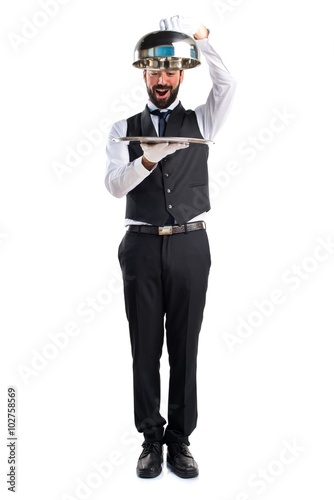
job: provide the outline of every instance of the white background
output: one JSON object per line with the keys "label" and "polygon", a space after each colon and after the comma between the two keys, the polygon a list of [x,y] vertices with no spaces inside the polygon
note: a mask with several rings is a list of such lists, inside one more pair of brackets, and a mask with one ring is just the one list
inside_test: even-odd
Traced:
{"label": "white background", "polygon": [[[333,494],[333,303],[334,253],[330,246],[317,254],[318,241],[334,241],[333,214],[333,33],[330,1],[263,0],[183,1],[157,2],[64,1],[58,12],[15,48],[9,37],[20,36],[27,19],[42,23],[40,1],[21,1],[1,3],[1,67],[0,295],[1,315],[0,469],[1,497],[12,498],[7,491],[7,386],[14,385],[17,390],[17,499],[46,500],[129,498],[202,498],[210,492],[211,500],[296,499],[332,498]],[[198,362],[199,419],[190,447],[201,469],[198,479],[183,481],[164,468],[162,475],[152,481],[137,479],[135,469],[142,441],[133,424],[131,355],[116,251],[124,232],[123,222],[125,201],[113,198],[104,187],[106,133],[63,176],[56,175],[55,162],[65,164],[66,154],[86,138],[84,133],[142,110],[146,99],[140,71],[131,67],[133,49],[140,36],[159,28],[159,19],[177,14],[198,16],[211,30],[210,40],[239,84],[229,117],[211,149],[212,207],[207,222],[213,260]],[[211,86],[204,60],[200,68],[188,71],[179,95],[185,107],[192,108],[205,100]],[[163,408],[166,404],[168,369],[165,351],[162,362]],[[288,116],[276,132],[267,130],[278,111]],[[267,301],[267,316],[260,312],[253,301]],[[273,293],[280,294],[282,304],[268,305]],[[227,178],[230,161],[239,167],[236,174]],[[246,146],[256,136],[258,146],[247,153]],[[240,321],[248,324],[246,335],[240,337]],[[301,266],[301,276],[292,280],[294,266]],[[295,447],[295,454],[285,451],[287,443]],[[51,335],[63,341],[57,349]],[[104,477],[95,468],[104,463]],[[226,333],[240,343],[229,344]],[[98,311],[91,308],[95,297]],[[76,335],[68,336],[71,325]]]}

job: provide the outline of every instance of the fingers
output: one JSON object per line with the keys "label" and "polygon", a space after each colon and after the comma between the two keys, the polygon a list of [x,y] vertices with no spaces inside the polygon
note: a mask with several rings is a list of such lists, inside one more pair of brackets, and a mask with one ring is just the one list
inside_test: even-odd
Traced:
{"label": "fingers", "polygon": [[168,147],[164,149],[164,152],[165,156],[172,154],[178,150],[185,149],[189,147],[189,143],[169,143]]}
{"label": "fingers", "polygon": [[151,151],[164,153],[168,150],[172,150],[173,149],[177,150],[182,149],[189,147],[189,143],[188,142],[184,142],[180,143],[175,142],[169,143],[171,142],[166,142],[154,144],[151,144],[142,142],[141,145],[143,150],[146,151]]}
{"label": "fingers", "polygon": [[145,143],[141,143],[142,148],[144,151],[158,153],[163,153],[165,149],[169,146],[169,143],[167,142],[162,142],[164,143],[151,144]]}
{"label": "fingers", "polygon": [[201,25],[200,21],[198,19],[191,17],[185,17],[178,15],[163,19],[160,22],[160,30],[170,30],[182,32],[192,35],[196,33]]}
{"label": "fingers", "polygon": [[184,149],[188,148],[189,147],[189,143],[188,142],[186,143],[178,143],[170,144],[170,146],[172,146],[175,150]]}
{"label": "fingers", "polygon": [[162,19],[160,22],[160,29],[163,30],[182,31],[182,26],[181,17],[177,15],[169,18]]}
{"label": "fingers", "polygon": [[189,143],[173,143],[165,142],[167,143],[149,144],[145,143],[141,143],[141,146],[144,153],[145,158],[149,161],[153,163],[157,163],[161,160],[166,156],[174,153],[178,150],[183,149],[189,147]]}
{"label": "fingers", "polygon": [[160,21],[160,29],[165,30],[174,30],[172,23],[171,18],[167,18]]}

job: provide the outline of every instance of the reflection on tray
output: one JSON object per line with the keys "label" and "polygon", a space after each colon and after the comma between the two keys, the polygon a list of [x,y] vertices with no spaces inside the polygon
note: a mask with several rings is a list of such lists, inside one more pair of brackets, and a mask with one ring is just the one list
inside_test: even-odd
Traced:
{"label": "reflection on tray", "polygon": [[158,137],[138,136],[133,137],[114,137],[111,139],[115,142],[137,142],[150,144],[167,143],[165,142],[171,143],[175,142],[176,143],[187,143],[204,144],[206,145],[215,143],[211,140],[207,140],[198,138],[180,137]]}

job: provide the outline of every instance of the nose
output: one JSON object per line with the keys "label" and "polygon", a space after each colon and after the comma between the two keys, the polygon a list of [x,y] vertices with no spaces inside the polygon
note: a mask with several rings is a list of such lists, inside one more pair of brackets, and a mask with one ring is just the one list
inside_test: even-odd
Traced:
{"label": "nose", "polygon": [[166,80],[166,73],[163,71],[161,71],[159,75],[158,83],[162,85],[164,85],[164,84]]}

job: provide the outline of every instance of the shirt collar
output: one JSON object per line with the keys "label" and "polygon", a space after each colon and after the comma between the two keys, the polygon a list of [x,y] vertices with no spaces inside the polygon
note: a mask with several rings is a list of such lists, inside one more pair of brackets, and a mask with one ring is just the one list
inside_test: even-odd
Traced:
{"label": "shirt collar", "polygon": [[160,111],[167,111],[169,108],[169,110],[173,110],[179,103],[180,102],[178,98],[174,101],[174,102],[169,105],[168,108],[164,109],[157,108],[151,101],[148,101],[147,105],[150,110],[152,111],[156,109],[160,109]]}

